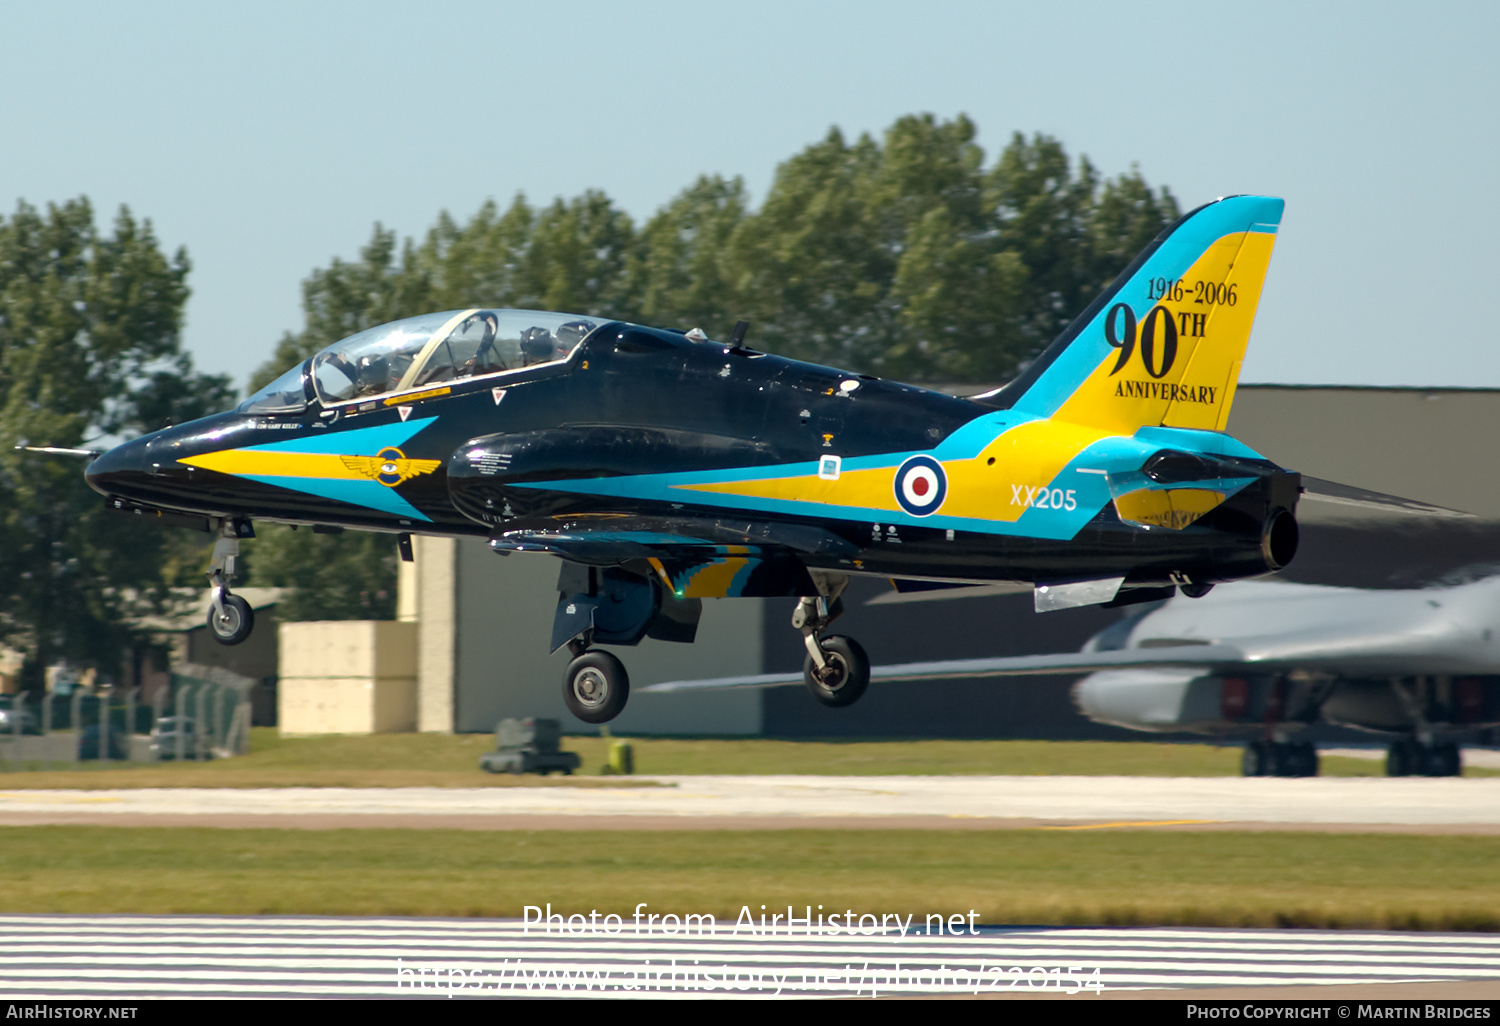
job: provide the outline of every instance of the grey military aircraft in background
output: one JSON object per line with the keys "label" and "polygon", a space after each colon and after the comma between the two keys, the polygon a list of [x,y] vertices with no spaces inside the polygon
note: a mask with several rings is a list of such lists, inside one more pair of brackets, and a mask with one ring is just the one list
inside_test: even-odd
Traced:
{"label": "grey military aircraft in background", "polygon": [[[1132,608],[1122,620],[1093,636],[1078,653],[916,663],[872,668],[872,682],[1087,673],[1074,687],[1075,702],[1089,719],[1142,731],[1199,733],[1246,740],[1243,768],[1246,775],[1311,776],[1319,771],[1316,747],[1301,736],[1318,720],[1392,736],[1385,765],[1390,776],[1460,774],[1459,739],[1500,722],[1500,576],[1454,586],[1401,590],[1374,590],[1262,581],[1227,584],[1196,600],[1181,595]],[[663,683],[644,690],[669,691],[800,683],[797,673]]]}

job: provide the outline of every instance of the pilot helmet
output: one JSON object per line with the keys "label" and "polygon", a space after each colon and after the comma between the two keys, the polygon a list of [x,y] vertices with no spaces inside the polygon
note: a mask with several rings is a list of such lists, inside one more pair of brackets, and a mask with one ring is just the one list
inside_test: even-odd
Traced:
{"label": "pilot helmet", "polygon": [[379,354],[369,354],[359,358],[358,365],[357,390],[358,394],[369,394],[386,390],[389,374],[389,362],[386,356]]}
{"label": "pilot helmet", "polygon": [[572,350],[592,329],[594,325],[586,321],[571,321],[563,324],[555,331],[555,339],[557,347],[560,353],[565,353]]}
{"label": "pilot helmet", "polygon": [[522,335],[520,342],[520,350],[529,362],[548,360],[552,359],[554,339],[551,333],[545,327],[533,327],[526,330]]}

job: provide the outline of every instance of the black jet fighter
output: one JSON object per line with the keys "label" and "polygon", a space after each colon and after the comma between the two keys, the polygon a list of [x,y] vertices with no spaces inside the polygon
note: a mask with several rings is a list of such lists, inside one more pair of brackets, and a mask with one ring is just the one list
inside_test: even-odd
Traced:
{"label": "black jet fighter", "polygon": [[853,639],[824,635],[851,574],[883,576],[911,589],[1012,580],[1034,585],[1038,610],[1206,593],[1217,582],[1260,576],[1285,566],[1297,550],[1299,479],[1223,433],[1283,206],[1279,199],[1239,196],[1201,206],[1163,233],[1012,384],[969,399],[759,352],[745,346],[743,321],[727,340],[566,313],[476,308],[428,314],[368,329],[330,346],[228,412],[157,432],[111,449],[88,467],[88,480],[118,510],[215,531],[210,627],[226,645],[244,640],[252,626],[250,608],[230,591],[239,539],[251,536],[253,520],[398,533],[404,559],[413,533],[483,536],[496,552],[545,551],[563,560],[552,646],[574,652],[563,686],[568,707],[584,722],[607,722],[625,707],[629,679],[619,659],[590,645],[693,640],[703,597],[796,597],[793,623],[808,647],[804,682],[822,703],[840,707],[856,701],[870,680],[868,658]]}

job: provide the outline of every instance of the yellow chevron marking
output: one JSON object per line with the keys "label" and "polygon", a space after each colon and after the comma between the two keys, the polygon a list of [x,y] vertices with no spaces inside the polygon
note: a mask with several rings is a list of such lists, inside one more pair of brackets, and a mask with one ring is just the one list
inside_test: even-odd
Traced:
{"label": "yellow chevron marking", "polygon": [[178,462],[201,468],[239,476],[272,476],[318,478],[341,480],[359,479],[365,475],[346,466],[341,455],[244,450],[223,450],[182,459]]}
{"label": "yellow chevron marking", "polygon": [[388,447],[375,456],[245,450],[225,450],[180,459],[180,463],[237,476],[272,476],[344,480],[373,479],[392,488],[413,477],[433,472],[440,464],[439,460],[407,459],[399,449]]}

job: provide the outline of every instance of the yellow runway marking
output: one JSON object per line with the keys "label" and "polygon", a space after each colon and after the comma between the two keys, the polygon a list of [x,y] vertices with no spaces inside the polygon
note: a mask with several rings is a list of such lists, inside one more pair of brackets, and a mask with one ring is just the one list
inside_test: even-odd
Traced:
{"label": "yellow runway marking", "polygon": [[1159,821],[1128,821],[1104,823],[1040,827],[1039,829],[1056,830],[1077,830],[1148,827],[1184,825],[1193,825],[1217,823],[1224,821],[1201,819],[1187,819],[1183,820]]}
{"label": "yellow runway marking", "polygon": [[0,793],[0,799],[61,804],[86,804],[115,803],[123,801],[121,797],[111,796],[86,796],[66,795],[60,796],[43,791],[20,793]]}

